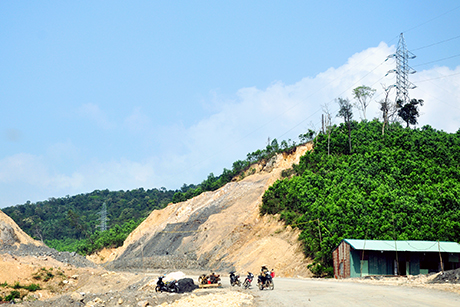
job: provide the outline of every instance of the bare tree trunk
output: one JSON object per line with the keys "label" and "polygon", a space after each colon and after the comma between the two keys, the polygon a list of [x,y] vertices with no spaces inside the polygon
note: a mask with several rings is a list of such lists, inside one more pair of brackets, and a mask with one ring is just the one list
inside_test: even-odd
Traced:
{"label": "bare tree trunk", "polygon": [[348,126],[349,138],[349,152],[351,155],[352,151],[351,138],[351,127],[350,122],[348,122]]}

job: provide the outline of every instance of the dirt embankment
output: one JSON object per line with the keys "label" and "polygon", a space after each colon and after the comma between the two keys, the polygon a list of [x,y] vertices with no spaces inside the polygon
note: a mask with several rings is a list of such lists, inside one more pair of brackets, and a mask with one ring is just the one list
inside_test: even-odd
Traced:
{"label": "dirt embankment", "polygon": [[114,269],[129,268],[153,268],[227,270],[233,269],[242,273],[249,271],[257,272],[263,264],[275,269],[278,276],[311,276],[306,267],[308,263],[303,254],[298,238],[298,232],[278,221],[276,217],[260,216],[258,211],[262,201],[262,196],[268,187],[280,178],[281,172],[299,161],[300,158],[311,146],[300,146],[293,154],[279,154],[263,165],[254,165],[250,175],[241,180],[232,182],[213,192],[207,192],[185,202],[169,205],[162,210],[156,210],[128,237],[123,246],[110,255],[116,259],[107,266]]}
{"label": "dirt embankment", "polygon": [[45,246],[42,242],[33,239],[28,235],[8,216],[4,212],[0,210],[0,246],[5,245],[13,245],[18,246],[21,244],[31,244],[37,246]]}

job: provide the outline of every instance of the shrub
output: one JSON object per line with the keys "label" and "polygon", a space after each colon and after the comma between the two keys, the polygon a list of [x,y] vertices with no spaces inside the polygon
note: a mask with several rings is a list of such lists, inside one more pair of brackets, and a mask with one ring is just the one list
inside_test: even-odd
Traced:
{"label": "shrub", "polygon": [[13,290],[15,291],[11,291],[10,294],[5,297],[5,301],[11,301],[15,299],[16,298],[20,298],[21,296],[19,291]]}

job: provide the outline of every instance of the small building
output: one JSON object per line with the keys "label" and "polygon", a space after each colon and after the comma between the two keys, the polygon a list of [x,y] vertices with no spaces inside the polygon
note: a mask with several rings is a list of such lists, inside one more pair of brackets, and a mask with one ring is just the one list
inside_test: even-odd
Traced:
{"label": "small building", "polygon": [[460,267],[460,244],[453,242],[423,241],[370,240],[344,239],[333,251],[333,257],[334,277],[338,278],[359,277],[369,275],[410,275],[427,274],[431,272],[440,272],[442,269],[447,270],[455,269]]}

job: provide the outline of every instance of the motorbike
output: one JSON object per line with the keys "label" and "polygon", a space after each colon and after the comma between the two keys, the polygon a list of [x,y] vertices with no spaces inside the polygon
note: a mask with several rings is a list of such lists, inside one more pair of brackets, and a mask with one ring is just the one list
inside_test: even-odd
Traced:
{"label": "motorbike", "polygon": [[220,280],[221,280],[220,275],[215,275],[217,274],[213,273],[209,276],[209,280],[211,284],[219,284]]}
{"label": "motorbike", "polygon": [[258,278],[258,285],[260,290],[267,289],[273,290],[274,289],[274,285],[273,280],[269,273],[268,273],[264,275],[266,276],[259,275]]}
{"label": "motorbike", "polygon": [[160,276],[158,279],[155,289],[156,292],[164,292],[177,293],[179,292],[179,288],[178,283],[176,280],[164,283],[163,280],[164,276]]}
{"label": "motorbike", "polygon": [[202,285],[208,284],[208,276],[205,274],[203,274],[199,276],[198,281],[199,284]]}
{"label": "motorbike", "polygon": [[243,283],[244,290],[245,289],[249,289],[247,288],[251,287],[251,282],[253,281],[254,275],[250,272],[248,272],[248,274],[245,279]]}
{"label": "motorbike", "polygon": [[236,275],[234,271],[229,272],[230,276],[229,275],[230,279],[230,282],[231,286],[236,286],[234,285],[241,286],[241,282],[239,280],[239,275]]}
{"label": "motorbike", "polygon": [[217,274],[213,273],[209,275],[204,274],[200,275],[198,279],[198,283],[201,285],[212,284],[220,284],[220,279],[221,281],[220,275],[215,275]]}

